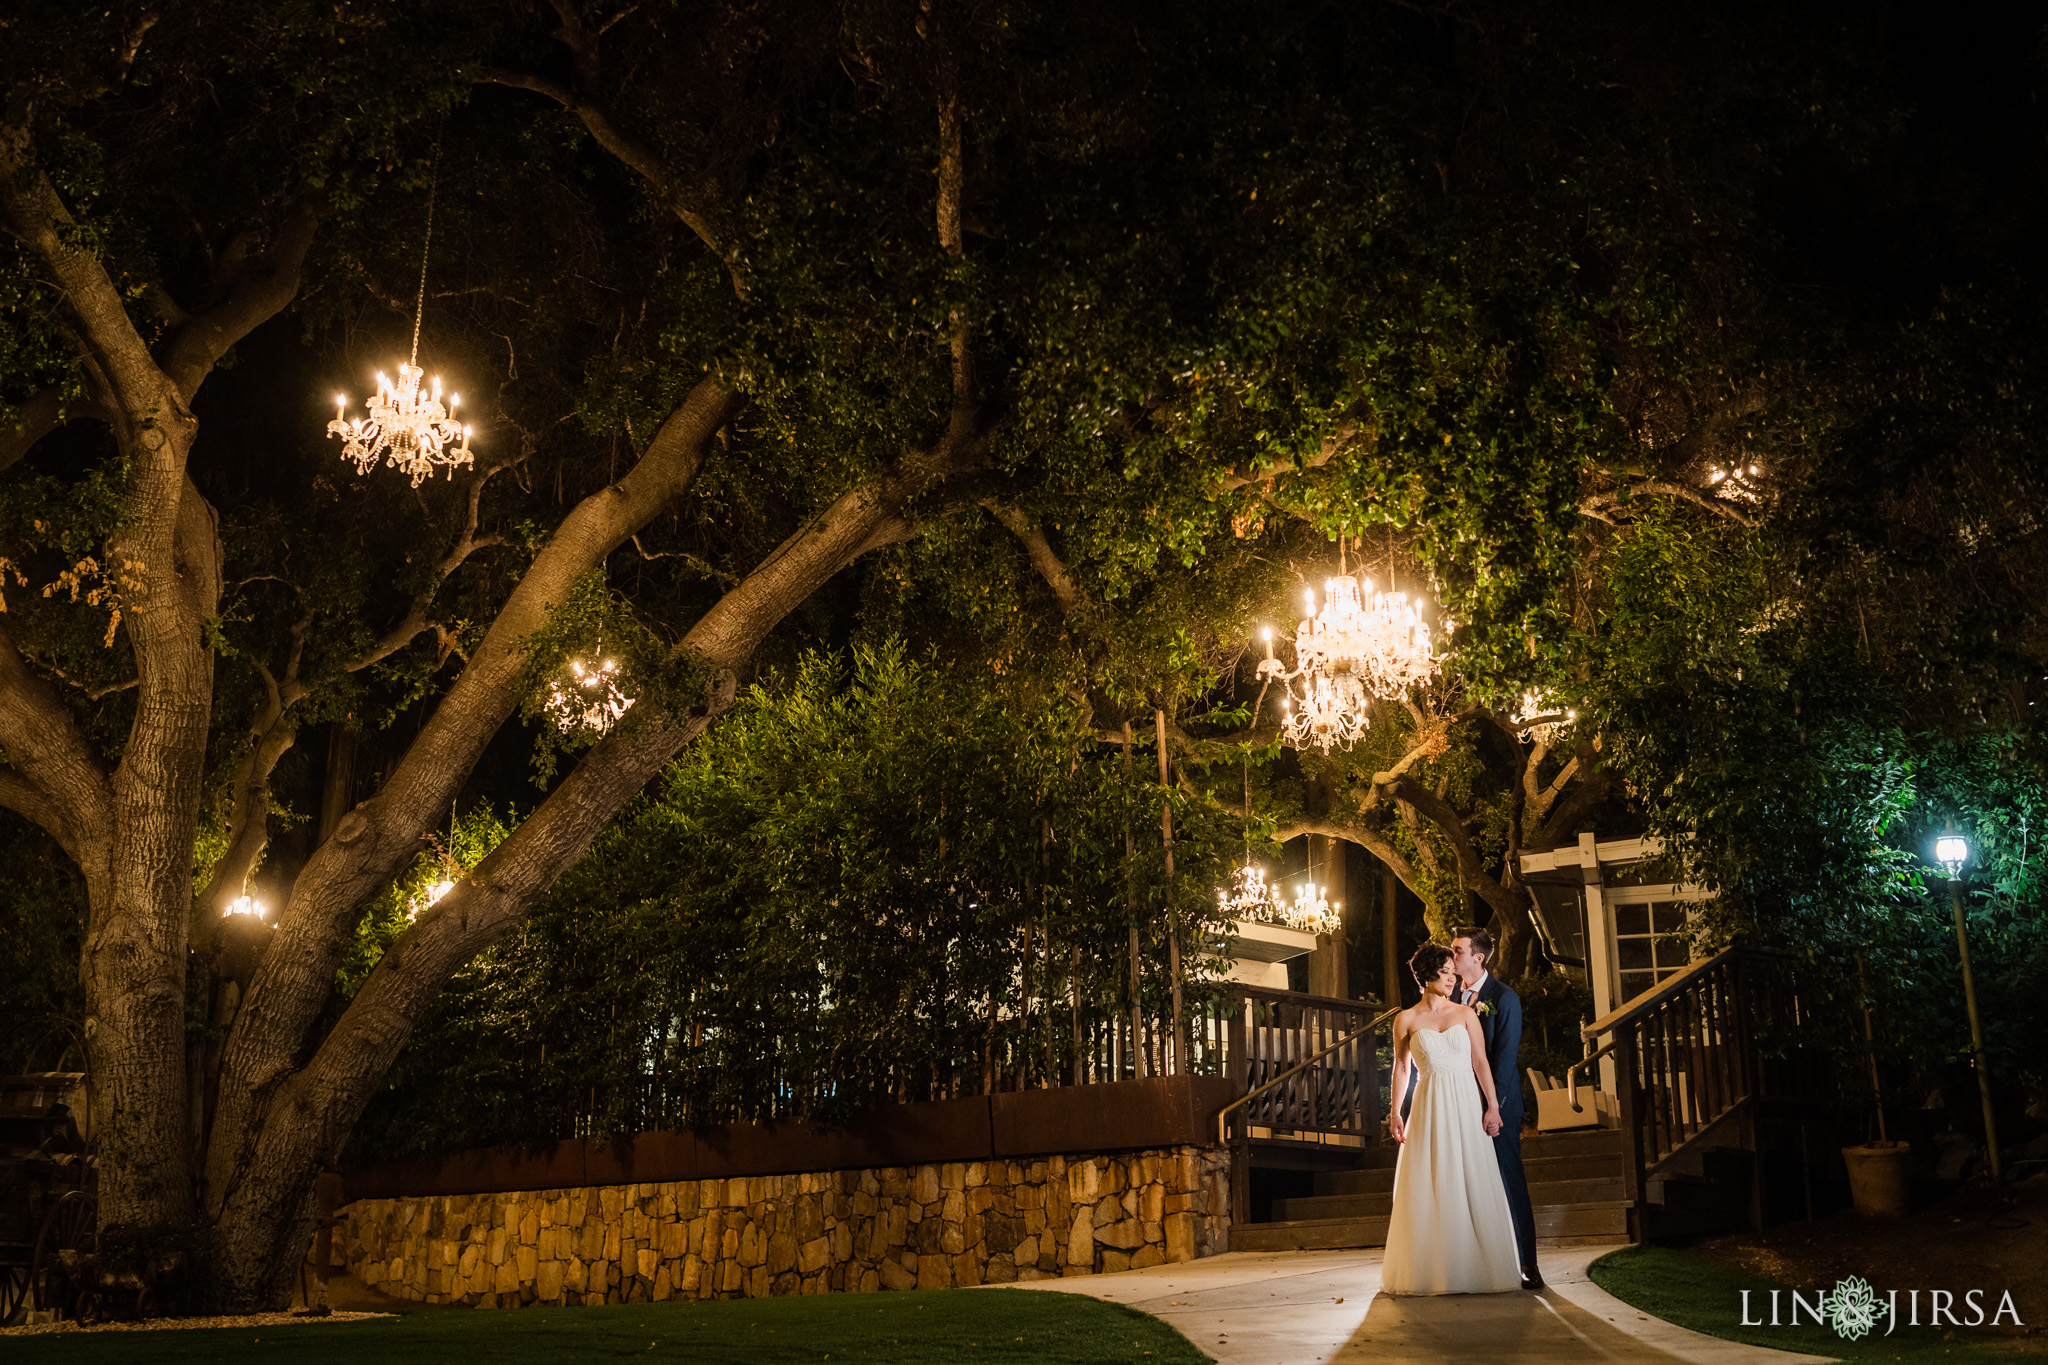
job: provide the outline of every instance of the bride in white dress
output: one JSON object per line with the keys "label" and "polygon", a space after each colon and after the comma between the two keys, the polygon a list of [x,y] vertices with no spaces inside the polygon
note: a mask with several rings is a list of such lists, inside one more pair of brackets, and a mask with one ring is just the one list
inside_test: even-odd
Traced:
{"label": "bride in white dress", "polygon": [[[1521,1275],[1512,1218],[1491,1138],[1501,1130],[1499,1107],[1477,1012],[1451,1000],[1456,981],[1450,949],[1425,944],[1411,959],[1410,968],[1423,992],[1422,1002],[1397,1016],[1394,1028],[1393,1137],[1404,1144],[1398,1160],[1381,1283],[1382,1292],[1399,1295],[1501,1292],[1520,1288]],[[1412,1067],[1419,1077],[1405,1124],[1399,1109]]]}

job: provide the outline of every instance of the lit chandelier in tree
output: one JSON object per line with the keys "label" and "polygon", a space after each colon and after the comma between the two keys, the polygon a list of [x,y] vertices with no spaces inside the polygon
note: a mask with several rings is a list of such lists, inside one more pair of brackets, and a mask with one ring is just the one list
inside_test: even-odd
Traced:
{"label": "lit chandelier in tree", "polygon": [[1576,711],[1559,705],[1547,692],[1533,690],[1523,693],[1512,721],[1514,728],[1539,743],[1548,744],[1560,729],[1576,721]]}
{"label": "lit chandelier in tree", "polygon": [[328,436],[344,439],[343,458],[354,462],[359,475],[367,475],[382,456],[389,465],[408,473],[415,488],[439,465],[446,465],[451,480],[456,466],[473,464],[469,448],[471,428],[454,420],[459,397],[450,393],[444,408],[440,379],[428,380],[417,362],[431,240],[435,192],[430,189],[420,283],[410,361],[400,365],[396,384],[379,371],[377,395],[367,402],[368,417],[347,418],[348,396],[337,395],[337,416],[326,428]]}
{"label": "lit chandelier in tree", "polygon": [[1282,908],[1265,876],[1264,870],[1248,862],[1235,870],[1230,889],[1218,891],[1219,905],[1225,917],[1236,920],[1270,921]]}
{"label": "lit chandelier in tree", "polygon": [[1330,933],[1336,922],[1336,911],[1326,897],[1324,888],[1314,883],[1307,883],[1297,891],[1295,902],[1290,913],[1290,921],[1296,927],[1315,933]]}
{"label": "lit chandelier in tree", "polygon": [[635,699],[624,695],[619,686],[619,666],[615,660],[605,659],[596,665],[587,665],[581,660],[571,661],[568,678],[549,681],[544,709],[550,720],[565,734],[586,731],[603,734],[634,704]]}
{"label": "lit chandelier in tree", "polygon": [[1324,606],[1318,612],[1313,591],[1306,593],[1306,614],[1296,629],[1296,668],[1289,672],[1273,654],[1270,629],[1262,631],[1267,653],[1257,672],[1263,682],[1280,681],[1285,689],[1283,739],[1297,747],[1312,743],[1326,752],[1338,745],[1349,748],[1369,725],[1369,706],[1374,698],[1395,697],[1434,674],[1437,666],[1430,628],[1403,592],[1375,592],[1372,580],[1353,577],[1341,572],[1326,581]]}

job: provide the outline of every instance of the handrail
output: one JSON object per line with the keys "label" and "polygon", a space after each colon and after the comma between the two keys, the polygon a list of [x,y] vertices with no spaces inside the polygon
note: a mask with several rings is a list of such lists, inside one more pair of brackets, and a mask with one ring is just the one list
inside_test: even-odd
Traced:
{"label": "handrail", "polygon": [[1360,1012],[1362,1007],[1368,1009],[1377,1004],[1377,1000],[1325,997],[1284,989],[1252,986],[1241,983],[1228,983],[1227,994],[1236,999],[1254,1000],[1300,1007]]}
{"label": "handrail", "polygon": [[1576,1085],[1578,1074],[1600,1058],[1614,1051],[1620,1045],[1618,1040],[1595,1050],[1588,1051],[1582,1059],[1568,1068],[1566,1077],[1569,1103],[1575,1112],[1583,1112],[1576,1099]]}
{"label": "handrail", "polygon": [[1250,1090],[1243,1096],[1219,1109],[1216,1116],[1218,1145],[1227,1144],[1226,1121],[1228,1114],[1291,1078],[1328,1054],[1364,1036],[1376,1031],[1379,1026],[1399,1014],[1404,1007],[1396,1006],[1381,1013],[1369,1023],[1346,1034],[1272,1079]]}
{"label": "handrail", "polygon": [[1603,1033],[1610,1032],[1634,1020],[1685,989],[1697,977],[1743,950],[1742,945],[1733,945],[1707,959],[1691,964],[1683,970],[1614,1009],[1609,1014],[1581,1028],[1582,1039],[1589,1043]]}

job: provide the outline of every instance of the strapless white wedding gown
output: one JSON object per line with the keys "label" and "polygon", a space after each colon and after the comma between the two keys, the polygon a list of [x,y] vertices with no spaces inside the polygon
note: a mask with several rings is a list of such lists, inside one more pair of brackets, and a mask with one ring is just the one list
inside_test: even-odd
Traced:
{"label": "strapless white wedding gown", "polygon": [[1469,1034],[1460,1026],[1435,1032],[1412,1031],[1408,1045],[1419,1075],[1396,1172],[1381,1284],[1382,1292],[1400,1295],[1501,1292],[1520,1288],[1521,1278],[1513,1223],[1492,1141],[1483,1128],[1484,1102],[1472,1065]]}

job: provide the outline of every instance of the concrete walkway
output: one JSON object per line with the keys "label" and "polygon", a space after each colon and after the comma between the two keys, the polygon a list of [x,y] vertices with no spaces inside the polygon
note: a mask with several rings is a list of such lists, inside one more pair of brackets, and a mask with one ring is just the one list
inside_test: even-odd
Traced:
{"label": "concrete walkway", "polygon": [[1641,1313],[1592,1284],[1585,1269],[1612,1247],[1595,1246],[1545,1251],[1541,1262],[1549,1287],[1538,1293],[1400,1298],[1378,1295],[1382,1251],[1237,1253],[1138,1271],[1019,1284],[1018,1289],[1088,1294],[1139,1309],[1171,1324],[1222,1365],[1458,1365],[1591,1365],[1595,1362],[1684,1362],[1688,1365],[1809,1365],[1828,1359],[1751,1347],[1688,1331]]}

